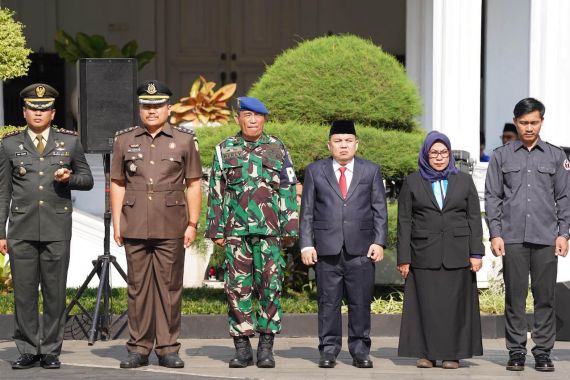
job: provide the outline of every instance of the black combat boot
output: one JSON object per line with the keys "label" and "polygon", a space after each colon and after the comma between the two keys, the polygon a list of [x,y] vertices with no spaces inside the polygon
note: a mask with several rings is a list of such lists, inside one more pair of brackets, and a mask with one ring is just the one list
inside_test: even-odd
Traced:
{"label": "black combat boot", "polygon": [[248,336],[238,336],[237,337],[233,337],[236,350],[235,356],[229,362],[229,368],[245,368],[249,366],[253,365],[253,354],[252,347]]}
{"label": "black combat boot", "polygon": [[275,362],[273,352],[274,334],[261,333],[259,339],[258,347],[257,352],[257,367],[262,368],[275,368]]}

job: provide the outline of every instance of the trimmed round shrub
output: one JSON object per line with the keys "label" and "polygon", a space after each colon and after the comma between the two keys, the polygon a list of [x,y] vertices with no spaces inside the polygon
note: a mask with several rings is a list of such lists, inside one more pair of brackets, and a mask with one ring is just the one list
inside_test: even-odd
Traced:
{"label": "trimmed round shrub", "polygon": [[421,115],[421,101],[415,86],[408,78],[402,65],[393,57],[371,42],[352,35],[322,37],[301,43],[296,47],[283,52],[252,87],[248,95],[258,98],[263,101],[270,111],[272,119],[280,121],[295,120],[307,123],[325,124],[337,119],[351,119],[361,124],[390,129],[398,129],[410,131],[414,128],[414,117]]}
{"label": "trimmed round shrub", "polygon": [[[357,125],[356,128],[360,142],[357,155],[374,162],[381,166],[384,177],[402,177],[417,169],[418,154],[424,138],[424,133],[418,132],[404,133],[400,131],[392,131]],[[329,127],[317,123],[309,124],[300,124],[293,121],[287,122],[270,122],[266,124],[265,132],[281,139],[289,150],[294,167],[298,176],[302,179],[305,167],[316,160],[330,156],[327,146]],[[224,126],[195,128],[196,133],[199,140],[199,150],[203,166],[210,167],[214,156],[214,146],[227,137],[235,135],[239,130],[239,126],[233,122]]]}

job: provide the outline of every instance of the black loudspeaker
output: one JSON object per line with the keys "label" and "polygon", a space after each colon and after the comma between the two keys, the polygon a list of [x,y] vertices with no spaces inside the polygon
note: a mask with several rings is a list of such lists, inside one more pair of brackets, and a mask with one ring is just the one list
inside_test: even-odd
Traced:
{"label": "black loudspeaker", "polygon": [[559,283],[556,284],[555,296],[556,332],[556,340],[561,341],[570,341],[570,280],[569,282]]}
{"label": "black loudspeaker", "polygon": [[88,58],[79,60],[77,65],[79,88],[79,130],[83,147],[87,153],[111,153],[114,135],[116,131],[135,125],[137,118],[137,101],[136,97],[137,75],[137,60],[132,58]]}

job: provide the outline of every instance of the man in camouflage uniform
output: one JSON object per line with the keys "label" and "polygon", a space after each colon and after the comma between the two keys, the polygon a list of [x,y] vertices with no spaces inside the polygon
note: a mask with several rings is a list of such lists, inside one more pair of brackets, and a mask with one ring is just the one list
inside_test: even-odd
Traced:
{"label": "man in camouflage uniform", "polygon": [[[280,332],[281,310],[281,298],[284,262],[279,247],[291,244],[298,231],[298,221],[294,170],[287,150],[280,140],[262,132],[268,111],[258,99],[242,97],[238,99],[238,113],[235,118],[241,130],[237,135],[226,139],[216,146],[210,179],[206,235],[219,245],[225,247],[225,289],[229,305],[229,316],[230,334],[234,339],[236,355],[229,363],[229,368],[242,368],[253,364],[253,353],[249,339],[257,330],[260,334],[256,365],[261,368],[273,368],[275,364],[272,351],[274,334]],[[260,310],[252,317],[252,287],[257,290]]]}

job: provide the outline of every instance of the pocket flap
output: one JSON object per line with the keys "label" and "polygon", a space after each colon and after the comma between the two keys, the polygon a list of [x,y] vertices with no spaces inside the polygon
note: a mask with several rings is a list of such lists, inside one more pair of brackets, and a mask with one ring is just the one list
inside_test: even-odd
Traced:
{"label": "pocket flap", "polygon": [[468,236],[470,235],[470,231],[469,227],[458,227],[454,229],[454,236]]}
{"label": "pocket flap", "polygon": [[185,206],[185,199],[182,193],[181,195],[176,194],[172,194],[170,195],[166,195],[165,199],[166,205],[167,206]]}
{"label": "pocket flap", "polygon": [[63,202],[58,202],[55,207],[56,209],[56,213],[60,214],[63,213],[71,213],[73,210],[71,201],[67,201]]}
{"label": "pocket flap", "polygon": [[181,162],[182,160],[182,156],[179,154],[173,154],[165,153],[167,154],[162,154],[162,160],[165,160],[175,162]]}
{"label": "pocket flap", "polygon": [[515,172],[520,171],[520,165],[506,165],[502,167],[502,172],[504,173]]}
{"label": "pocket flap", "polygon": [[425,230],[413,230],[412,233],[412,239],[427,239],[429,236],[429,231]]}
{"label": "pocket flap", "polygon": [[135,203],[135,197],[125,197],[123,200],[123,206],[133,206]]}
{"label": "pocket flap", "polygon": [[546,165],[540,164],[538,167],[538,171],[542,173],[550,174],[554,174],[555,173],[555,169],[554,167],[550,165]]}
{"label": "pocket flap", "polygon": [[69,166],[71,161],[71,159],[70,157],[60,156],[51,156],[50,158],[50,162],[52,165]]}
{"label": "pocket flap", "polygon": [[14,167],[23,166],[28,166],[32,164],[32,160],[31,158],[23,157],[16,157],[12,159],[12,164]]}
{"label": "pocket flap", "polygon": [[22,214],[27,212],[27,205],[16,205],[12,204],[11,208],[11,212],[14,214]]}
{"label": "pocket flap", "polygon": [[329,229],[329,223],[325,221],[314,221],[313,226],[314,229],[324,230]]}

